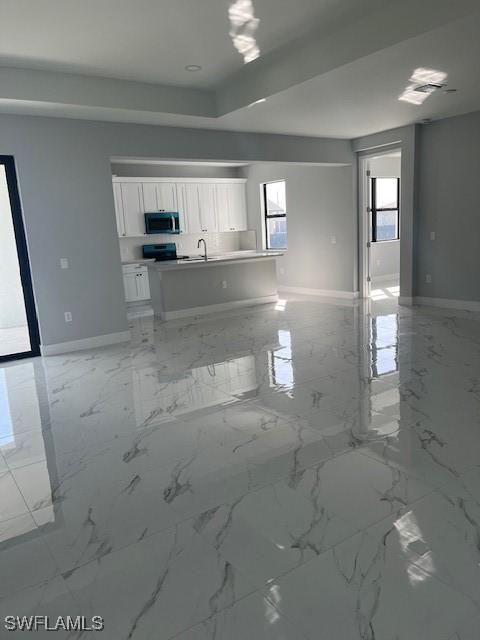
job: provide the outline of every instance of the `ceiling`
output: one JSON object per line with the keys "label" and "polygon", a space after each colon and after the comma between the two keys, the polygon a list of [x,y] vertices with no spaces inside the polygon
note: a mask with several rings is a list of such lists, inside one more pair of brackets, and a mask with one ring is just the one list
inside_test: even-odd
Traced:
{"label": "ceiling", "polygon": [[[78,2],[59,0],[43,0],[39,3],[28,0],[3,0],[0,7],[0,64],[18,67],[70,72],[153,83],[200,87],[211,87],[243,66],[243,58],[234,47],[230,35],[229,7],[235,0],[111,0],[85,0]],[[260,21],[254,35],[263,56],[285,43],[312,29],[312,23],[326,31],[334,26],[363,12],[370,12],[382,4],[381,0],[252,0],[254,16]],[[186,71],[184,67],[191,64],[202,65],[202,70],[196,74]]]}
{"label": "ceiling", "polygon": [[[244,131],[329,137],[351,138],[431,118],[438,118],[480,109],[480,85],[476,81],[476,62],[480,55],[480,7],[477,0],[403,0],[402,4],[392,0],[270,0],[169,0],[105,0],[79,3],[51,0],[33,3],[28,0],[3,1],[0,5],[0,112],[6,112]],[[261,55],[246,65],[230,38],[229,6],[241,1],[244,12],[252,12],[259,21],[255,30],[251,30]],[[435,92],[419,106],[397,100],[418,66],[447,72],[448,87],[457,89],[456,93]],[[193,73],[184,70],[187,64],[200,64],[203,70]]]}

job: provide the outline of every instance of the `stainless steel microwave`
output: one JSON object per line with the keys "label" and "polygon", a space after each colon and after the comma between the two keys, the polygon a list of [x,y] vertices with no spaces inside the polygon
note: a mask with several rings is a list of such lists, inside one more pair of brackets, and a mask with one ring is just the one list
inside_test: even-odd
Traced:
{"label": "stainless steel microwave", "polygon": [[180,227],[179,212],[172,212],[162,211],[160,212],[149,212],[145,213],[145,220],[146,234],[178,234],[181,232]]}

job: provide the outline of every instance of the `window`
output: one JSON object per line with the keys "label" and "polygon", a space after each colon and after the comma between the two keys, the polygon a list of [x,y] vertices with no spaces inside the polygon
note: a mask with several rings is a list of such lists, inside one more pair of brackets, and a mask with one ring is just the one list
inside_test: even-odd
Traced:
{"label": "window", "polygon": [[276,181],[263,184],[263,193],[266,235],[266,249],[287,249],[287,243],[286,201],[286,185],[285,181]]}
{"label": "window", "polygon": [[400,182],[400,178],[371,178],[372,241],[377,242],[395,240],[399,239],[399,204]]}

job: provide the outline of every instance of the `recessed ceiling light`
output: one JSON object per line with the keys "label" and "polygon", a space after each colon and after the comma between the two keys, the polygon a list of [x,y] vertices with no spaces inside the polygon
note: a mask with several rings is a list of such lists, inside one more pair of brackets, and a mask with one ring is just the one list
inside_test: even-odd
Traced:
{"label": "recessed ceiling light", "polygon": [[185,70],[191,72],[196,72],[202,70],[202,66],[194,64],[189,65],[185,66]]}

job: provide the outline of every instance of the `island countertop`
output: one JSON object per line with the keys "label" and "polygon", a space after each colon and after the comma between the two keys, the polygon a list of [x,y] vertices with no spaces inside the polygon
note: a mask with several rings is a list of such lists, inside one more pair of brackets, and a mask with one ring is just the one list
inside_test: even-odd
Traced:
{"label": "island countertop", "polygon": [[182,269],[201,268],[216,266],[222,263],[231,263],[271,259],[279,257],[284,254],[280,251],[253,251],[246,250],[222,254],[209,256],[207,261],[202,257],[194,257],[186,259],[167,261],[161,261],[148,264],[148,267],[161,271],[165,271]]}

